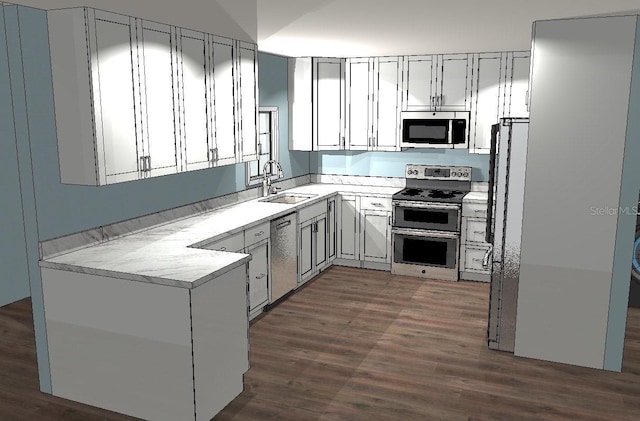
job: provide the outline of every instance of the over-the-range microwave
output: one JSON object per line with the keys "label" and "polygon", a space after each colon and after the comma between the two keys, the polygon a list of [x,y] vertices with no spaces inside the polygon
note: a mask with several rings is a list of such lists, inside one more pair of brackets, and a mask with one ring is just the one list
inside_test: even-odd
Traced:
{"label": "over-the-range microwave", "polygon": [[409,111],[405,112],[401,112],[401,147],[412,148],[468,148],[468,137],[470,113],[467,111],[437,111],[433,112],[419,111]]}

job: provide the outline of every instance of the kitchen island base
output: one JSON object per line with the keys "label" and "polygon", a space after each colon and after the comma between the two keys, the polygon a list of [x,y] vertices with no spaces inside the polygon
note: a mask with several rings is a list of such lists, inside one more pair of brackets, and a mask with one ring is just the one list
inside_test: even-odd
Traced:
{"label": "kitchen island base", "polygon": [[243,264],[193,289],[156,284],[41,267],[53,395],[149,420],[209,420],[243,390],[243,375],[249,368],[248,342],[247,267]]}

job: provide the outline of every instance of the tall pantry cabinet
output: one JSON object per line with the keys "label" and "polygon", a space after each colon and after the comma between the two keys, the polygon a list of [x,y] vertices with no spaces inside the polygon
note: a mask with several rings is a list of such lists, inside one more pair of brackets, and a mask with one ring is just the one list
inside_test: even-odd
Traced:
{"label": "tall pantry cabinet", "polygon": [[89,8],[73,8],[47,11],[61,180],[64,184],[103,185],[252,160],[256,159],[257,143],[257,51],[255,45],[173,26]]}

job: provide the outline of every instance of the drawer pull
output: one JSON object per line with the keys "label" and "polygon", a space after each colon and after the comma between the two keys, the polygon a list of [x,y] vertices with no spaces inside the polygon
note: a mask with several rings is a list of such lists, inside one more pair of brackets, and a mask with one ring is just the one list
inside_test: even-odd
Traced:
{"label": "drawer pull", "polygon": [[258,279],[262,279],[265,275],[266,274],[262,273],[254,278]]}
{"label": "drawer pull", "polygon": [[224,251],[228,248],[226,247],[221,247],[220,246],[219,251]]}
{"label": "drawer pull", "polygon": [[476,258],[472,258],[472,261],[476,263],[480,263],[482,264],[484,260],[485,259]]}
{"label": "drawer pull", "polygon": [[474,231],[475,234],[481,235],[485,233],[485,231],[483,230],[479,231]]}
{"label": "drawer pull", "polygon": [[477,209],[476,208],[475,213],[476,216],[481,215],[486,217],[486,210],[481,210]]}
{"label": "drawer pull", "polygon": [[260,231],[254,234],[257,238],[258,237],[264,235],[264,231]]}
{"label": "drawer pull", "polygon": [[375,203],[371,203],[372,206],[379,207],[384,207],[384,205],[378,202],[373,202]]}

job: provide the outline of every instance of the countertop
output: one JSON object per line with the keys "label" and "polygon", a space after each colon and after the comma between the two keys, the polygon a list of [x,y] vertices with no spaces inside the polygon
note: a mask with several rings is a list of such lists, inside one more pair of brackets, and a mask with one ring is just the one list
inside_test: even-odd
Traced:
{"label": "countertop", "polygon": [[316,196],[295,204],[285,204],[262,202],[262,198],[249,200],[169,223],[99,244],[40,261],[41,267],[84,273],[185,288],[194,288],[249,261],[252,257],[246,254],[207,250],[197,248],[223,237],[300,209],[339,193],[347,193],[389,196],[401,189],[394,187],[385,187],[337,184],[309,184],[284,191],[288,193],[307,194]]}
{"label": "countertop", "polygon": [[486,203],[488,200],[488,192],[473,191],[468,193],[463,197],[463,203]]}

